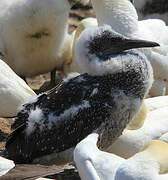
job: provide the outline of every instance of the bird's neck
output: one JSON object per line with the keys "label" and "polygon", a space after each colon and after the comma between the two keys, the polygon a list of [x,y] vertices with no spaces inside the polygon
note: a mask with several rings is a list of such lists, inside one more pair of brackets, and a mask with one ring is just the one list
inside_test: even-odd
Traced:
{"label": "bird's neck", "polygon": [[[143,81],[140,77],[144,78],[141,75],[137,73],[133,70],[130,71],[124,72],[119,72],[114,74],[104,75],[105,76],[98,77],[100,82],[101,82],[102,86],[101,88],[103,91],[104,93],[106,90],[107,94],[109,91],[110,93],[113,88],[118,89],[120,89],[125,95],[132,96],[143,99],[145,95],[146,91],[146,88]],[[137,83],[137,84],[135,83],[136,81]]]}
{"label": "bird's neck", "polygon": [[98,24],[101,25],[106,24],[111,25],[114,30],[126,36],[130,37],[130,35],[135,34],[138,28],[138,18],[137,13],[134,7],[130,1],[126,0],[92,0],[93,7],[96,13],[97,21],[98,19]]}
{"label": "bird's neck", "polygon": [[98,81],[102,84],[102,89],[106,88],[107,92],[111,92],[110,88],[117,88],[122,90],[128,95],[129,95],[140,98],[144,98],[149,89],[150,88],[153,81],[153,75],[151,66],[149,62],[147,61],[145,56],[139,52],[137,51],[131,51],[127,52],[124,52],[117,56],[106,58],[111,60],[104,60],[106,61],[100,60],[100,61],[95,59],[90,61],[90,66],[88,66],[88,64],[83,65],[83,67],[85,66],[86,71],[92,76],[97,77]]}

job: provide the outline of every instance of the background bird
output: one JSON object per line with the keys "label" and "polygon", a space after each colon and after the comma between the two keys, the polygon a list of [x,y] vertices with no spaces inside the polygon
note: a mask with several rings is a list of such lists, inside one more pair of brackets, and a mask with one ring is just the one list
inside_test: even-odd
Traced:
{"label": "background bird", "polygon": [[6,145],[6,149],[10,158],[19,163],[29,163],[34,161],[40,163],[40,160],[54,162],[57,154],[75,146],[81,140],[89,134],[95,131],[99,133],[101,137],[99,143],[101,148],[108,147],[122,132],[139,108],[145,95],[148,91],[152,83],[152,68],[144,55],[137,50],[128,50],[134,48],[158,46],[157,43],[140,40],[129,39],[113,31],[109,26],[105,27],[89,28],[82,33],[76,44],[76,56],[83,68],[87,68],[87,73],[79,75],[74,75],[65,79],[60,86],[38,96],[35,101],[23,105],[22,110],[18,113],[15,125],[19,127],[14,131],[10,135]]}
{"label": "background bird", "polygon": [[6,159],[2,157],[0,157],[0,176],[2,176],[8,172],[10,170],[15,167],[15,165],[13,161]]}
{"label": "background bird", "polygon": [[80,142],[78,143],[74,150],[74,161],[78,171],[81,180],[114,180],[116,172],[116,171],[119,167],[125,160],[125,159],[114,154],[108,153],[100,150],[97,146],[99,135],[95,133],[89,135],[84,139]]}
{"label": "background bird", "polygon": [[64,63],[63,72],[63,73],[65,76],[72,72],[84,73],[82,71],[82,70],[78,64],[76,59],[75,58],[75,46],[76,42],[82,31],[84,31],[86,28],[99,25],[97,23],[97,22],[96,18],[88,17],[90,18],[86,18],[81,21],[80,22],[76,29],[73,33],[72,35],[73,37],[71,41],[73,42],[71,42],[72,44],[71,49],[69,49],[71,54],[71,58],[69,58],[69,60]]}
{"label": "background bird", "polygon": [[55,85],[55,70],[61,70],[64,62],[68,60],[71,56],[70,50],[71,48],[71,37],[68,33],[68,20],[70,9],[73,4],[79,1],[65,0],[51,0],[47,1],[43,0],[2,0],[0,3],[0,7],[2,10],[0,13],[0,51],[4,58],[3,59],[17,74],[23,77],[29,77],[52,71],[52,85]]}
{"label": "background bird", "polygon": [[167,161],[168,157],[167,151],[168,153],[168,144],[162,141],[157,140],[153,140],[146,144],[141,151],[130,158],[120,165],[116,172],[115,179],[116,180],[158,180],[156,179],[162,180],[166,180],[168,177],[168,172],[167,174],[168,169],[168,165]]}
{"label": "background bird", "polygon": [[12,117],[16,116],[20,106],[29,99],[33,99],[35,97],[36,99],[36,94],[25,82],[25,81],[18,76],[4,61],[0,60],[0,117]]}
{"label": "background bird", "polygon": [[166,180],[168,177],[167,171],[168,169],[168,162],[167,164],[168,154],[167,152],[168,148],[168,144],[162,141],[156,140],[151,141],[145,145],[141,151],[136,154],[128,159],[125,159],[113,154],[105,152],[99,150],[96,144],[98,140],[98,134],[93,133],[88,136],[83,140],[79,143],[77,145],[74,151],[74,160],[78,170],[81,180],[139,180]]}

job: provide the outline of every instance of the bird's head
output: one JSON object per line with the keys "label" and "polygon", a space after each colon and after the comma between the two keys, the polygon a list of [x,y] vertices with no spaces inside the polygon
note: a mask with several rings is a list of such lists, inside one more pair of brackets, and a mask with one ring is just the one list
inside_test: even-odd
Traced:
{"label": "bird's head", "polygon": [[120,33],[126,36],[131,37],[138,29],[138,16],[135,8],[133,4],[133,0],[91,0],[92,2],[93,8],[96,14],[97,20],[98,20],[98,24],[102,26],[103,25],[107,24],[111,26],[115,31]]}
{"label": "bird's head", "polygon": [[107,26],[97,27],[90,27],[83,31],[79,37],[76,43],[75,48],[75,59],[80,66],[83,70],[85,72],[96,75],[107,73],[116,67],[121,66],[120,55],[121,54],[125,53],[127,56],[127,52],[132,49],[138,48],[151,47],[160,46],[157,43],[143,40],[135,39],[131,39],[124,36],[114,31],[111,27],[106,25]]}

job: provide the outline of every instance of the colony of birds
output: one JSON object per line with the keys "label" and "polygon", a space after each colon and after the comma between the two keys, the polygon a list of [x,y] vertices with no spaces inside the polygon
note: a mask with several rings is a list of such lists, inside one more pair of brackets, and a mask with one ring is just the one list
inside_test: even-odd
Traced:
{"label": "colony of birds", "polygon": [[[68,34],[68,20],[70,9],[78,0],[0,0],[0,53],[1,57],[0,64],[0,117],[16,117],[12,126],[13,132],[8,136],[5,149],[0,158],[0,176],[4,175],[18,163],[57,164],[57,165],[74,162],[82,180],[168,180],[168,173],[168,65],[168,28],[163,20],[157,19],[138,20],[138,15],[134,6],[138,6],[141,18],[146,16],[148,7],[153,1],[127,0],[90,0],[97,18],[89,18],[82,20],[77,28],[72,34]],[[51,72],[50,89],[37,95],[24,80],[29,77],[47,72]],[[62,71],[65,77],[59,85],[56,84],[56,70]],[[166,13],[167,1],[163,1],[165,8],[163,14],[163,19],[167,18]],[[154,8],[150,8],[149,14],[158,12]],[[81,0],[82,3],[87,4],[89,0]],[[155,17],[153,14],[146,17]],[[160,11],[158,11],[159,17],[161,17]],[[153,0],[156,4],[157,0]]]}

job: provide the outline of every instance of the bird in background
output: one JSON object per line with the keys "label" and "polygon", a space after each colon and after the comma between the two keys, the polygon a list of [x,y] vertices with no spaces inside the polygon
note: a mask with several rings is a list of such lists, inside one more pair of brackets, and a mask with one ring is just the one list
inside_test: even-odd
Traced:
{"label": "bird in background", "polygon": [[[96,14],[97,21],[99,26],[106,24],[110,25],[115,31],[126,36],[126,37],[144,39],[158,42],[160,45],[160,47],[152,48],[149,50],[142,50],[145,54],[150,62],[154,71],[154,82],[152,87],[149,93],[150,96],[155,96],[166,95],[168,92],[168,64],[167,60],[168,54],[167,55],[168,49],[168,40],[167,35],[168,29],[165,23],[161,20],[157,19],[153,19],[138,21],[138,16],[135,8],[132,3],[134,1],[124,0],[91,0],[94,9]],[[77,68],[76,71],[80,71],[82,70]],[[74,70],[75,72],[75,67]]]}
{"label": "bird in background", "polygon": [[167,23],[168,23],[168,1],[166,0],[158,0],[160,1],[154,0],[134,0],[134,3],[139,15],[139,18],[142,19],[157,19],[155,18],[161,19]]}
{"label": "bird in background", "polygon": [[16,116],[20,106],[28,100],[35,98],[36,98],[36,94],[25,82],[25,81],[18,76],[4,61],[0,60],[0,117],[14,117]]}
{"label": "bird in background", "polygon": [[78,26],[74,32],[73,32],[72,36],[73,36],[72,40],[72,44],[71,49],[69,49],[71,53],[71,59],[70,57],[68,62],[67,60],[64,64],[63,71],[63,73],[66,77],[69,73],[73,72],[84,73],[78,64],[76,59],[75,58],[75,44],[82,31],[84,31],[86,28],[99,25],[97,23],[97,22],[96,18],[88,17],[90,18],[86,18],[82,20],[81,20]]}
{"label": "bird in background", "polygon": [[[0,51],[3,56],[3,60],[19,75],[25,79],[26,77],[30,77],[44,73],[51,72],[51,82],[52,86],[55,85],[55,70],[61,70],[65,60],[66,62],[71,56],[71,35],[68,34],[68,21],[70,9],[72,5],[79,1],[79,0],[15,0],[1,0],[0,5],[1,10],[0,15]],[[87,1],[82,0],[85,4]]]}
{"label": "bird in background", "polygon": [[0,177],[4,175],[10,170],[15,167],[15,165],[13,161],[11,160],[6,159],[0,156]]}
{"label": "bird in background", "polygon": [[141,128],[144,124],[144,123],[147,118],[148,114],[152,112],[153,111],[168,107],[168,96],[158,96],[160,97],[156,97],[144,99],[144,100],[139,110],[132,120],[130,122],[127,127],[127,129],[131,130],[135,130]]}
{"label": "bird in background", "polygon": [[[14,125],[16,129],[10,134],[6,144],[6,150],[10,159],[18,163],[56,163],[60,153],[64,156],[63,152],[75,147],[78,142],[79,142],[89,134],[93,132],[100,134],[99,147],[103,150],[113,143],[136,113],[140,106],[144,97],[148,92],[152,84],[152,68],[143,53],[138,50],[130,50],[136,48],[159,46],[154,42],[126,38],[112,30],[110,26],[99,27],[89,28],[82,33],[77,41],[75,54],[80,64],[87,72],[83,74],[72,74],[65,79],[60,86],[56,87],[50,91],[40,95],[32,102],[25,103],[18,114]],[[73,156],[73,150],[67,157]]]}
{"label": "bird in background", "polygon": [[81,180],[166,180],[168,177],[168,172],[167,174],[168,168],[168,143],[158,140],[154,140],[150,141],[146,144],[144,146],[140,151],[131,157],[127,159],[125,159],[119,156],[99,150],[97,146],[99,135],[95,133],[89,135],[76,146],[74,152],[74,160],[78,170]]}

